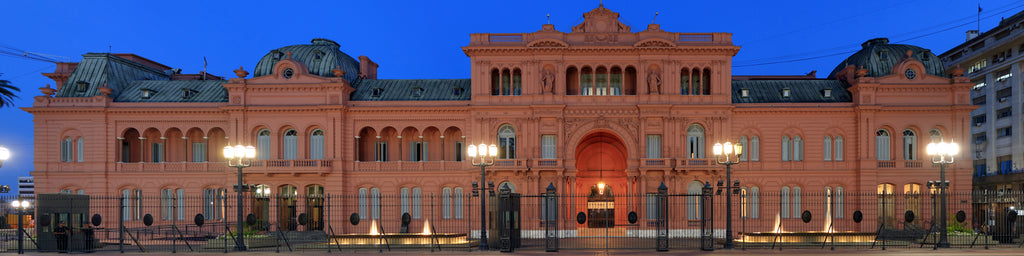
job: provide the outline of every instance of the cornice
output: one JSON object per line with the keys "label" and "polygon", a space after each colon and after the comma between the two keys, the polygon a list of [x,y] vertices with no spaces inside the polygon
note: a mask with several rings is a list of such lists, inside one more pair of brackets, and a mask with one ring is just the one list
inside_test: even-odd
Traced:
{"label": "cornice", "polygon": [[495,47],[475,47],[464,47],[465,54],[470,57],[474,57],[485,54],[491,56],[496,55],[515,56],[529,54],[562,54],[567,55],[582,54],[586,55],[599,54],[679,54],[705,56],[712,56],[725,55],[734,56],[739,50],[740,46],[713,46],[699,47],[689,46],[669,47],[647,48],[638,48],[629,46],[609,47],[580,47],[558,48],[538,48],[516,47],[499,46]]}

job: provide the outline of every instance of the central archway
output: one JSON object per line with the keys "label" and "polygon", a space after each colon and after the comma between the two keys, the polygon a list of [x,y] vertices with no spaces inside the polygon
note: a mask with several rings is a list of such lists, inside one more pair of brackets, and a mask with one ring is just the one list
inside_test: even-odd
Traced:
{"label": "central archway", "polygon": [[593,228],[614,228],[617,223],[623,224],[627,215],[626,202],[628,193],[625,169],[627,165],[628,151],[621,138],[610,131],[598,130],[585,135],[576,147],[575,151],[576,167],[577,171],[576,176],[575,191],[583,192],[577,201],[577,205],[584,206],[580,209],[588,215],[588,222],[582,227]]}

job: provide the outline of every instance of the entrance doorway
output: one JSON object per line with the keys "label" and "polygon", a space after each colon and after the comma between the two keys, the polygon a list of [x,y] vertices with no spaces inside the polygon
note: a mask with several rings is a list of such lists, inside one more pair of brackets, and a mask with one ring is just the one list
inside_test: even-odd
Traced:
{"label": "entrance doorway", "polygon": [[615,227],[615,198],[611,188],[602,183],[592,186],[588,198],[587,196],[588,228],[608,228]]}
{"label": "entrance doorway", "polygon": [[[596,231],[603,235],[607,235],[610,229],[620,228],[627,223],[626,217],[631,210],[630,197],[630,190],[636,188],[629,184],[625,170],[626,166],[627,150],[620,137],[608,131],[595,131],[585,135],[576,148],[575,156],[577,160],[576,165],[577,170],[574,189],[581,196],[576,199],[573,215],[581,213],[585,214],[587,218],[586,223],[582,223],[577,227],[585,229],[601,228],[603,230],[589,230],[585,233]],[[624,233],[624,231],[612,233]]]}

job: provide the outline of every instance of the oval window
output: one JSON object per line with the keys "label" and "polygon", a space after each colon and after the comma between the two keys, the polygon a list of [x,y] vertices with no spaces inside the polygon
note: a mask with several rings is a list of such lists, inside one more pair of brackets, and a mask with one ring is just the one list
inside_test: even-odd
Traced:
{"label": "oval window", "polygon": [[285,79],[289,79],[293,76],[294,72],[291,68],[288,68],[284,70],[282,75]]}

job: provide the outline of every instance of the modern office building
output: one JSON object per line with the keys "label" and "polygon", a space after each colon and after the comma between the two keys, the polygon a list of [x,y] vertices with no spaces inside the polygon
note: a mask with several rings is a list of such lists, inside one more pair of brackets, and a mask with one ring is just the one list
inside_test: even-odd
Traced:
{"label": "modern office building", "polygon": [[1020,192],[1024,191],[1024,131],[1022,109],[1024,109],[1024,97],[1021,97],[1021,86],[1024,81],[1024,21],[1024,11],[1000,22],[995,28],[979,34],[977,30],[968,31],[966,41],[940,55],[947,71],[960,68],[966,70],[964,76],[969,78],[973,88],[970,93],[972,105],[980,106],[971,112],[970,130],[971,136],[969,154],[972,160],[974,183],[975,188],[1004,192],[1013,191]]}
{"label": "modern office building", "polygon": [[[24,109],[34,115],[37,192],[124,196],[128,222],[140,220],[137,198],[200,196],[210,205],[226,205],[237,175],[220,154],[224,145],[255,145],[257,159],[244,171],[245,183],[257,184],[256,195],[353,195],[345,212],[373,219],[411,213],[414,226],[424,221],[421,199],[427,194],[447,198],[433,203],[440,223],[468,218],[469,204],[462,199],[480,177],[480,169],[469,164],[467,144],[497,144],[497,160],[486,171],[487,180],[527,195],[542,194],[551,183],[561,194],[607,193],[639,197],[617,197],[613,204],[596,204],[616,213],[612,223],[627,223],[627,213],[636,212],[641,219],[658,218],[651,197],[663,182],[673,194],[698,193],[705,184],[725,179],[725,170],[711,153],[714,143],[730,141],[744,146],[739,164],[733,165],[733,178],[741,181],[743,216],[755,219],[780,219],[792,230],[822,230],[800,225],[800,211],[825,207],[849,230],[876,230],[880,221],[891,223],[905,210],[926,211],[918,199],[885,211],[876,209],[896,194],[919,197],[928,181],[939,178],[924,149],[929,142],[969,141],[972,83],[955,70],[948,73],[933,52],[915,45],[890,44],[883,38],[867,40],[859,51],[837,65],[825,79],[808,76],[733,76],[730,61],[740,50],[728,33],[669,32],[656,23],[637,30],[619,21],[618,14],[602,6],[583,14],[583,21],[564,32],[547,23],[532,33],[472,33],[462,51],[469,57],[470,77],[463,79],[393,79],[377,72],[378,63],[340,51],[338,42],[326,39],[272,49],[254,57],[255,67],[242,63],[229,80],[209,74],[189,74],[135,54],[87,53],[79,63],[58,63],[56,71],[47,74],[57,85],[43,87],[33,106]],[[284,222],[309,212],[324,201],[283,199],[273,211],[258,201],[251,205],[261,218]],[[951,165],[947,177],[954,191],[970,191],[972,181],[968,165]],[[573,216],[598,196],[580,196],[559,216]],[[670,212],[672,218],[692,220],[700,216],[693,202],[682,210]],[[403,204],[380,207],[380,195],[400,196]],[[835,195],[834,203],[826,204],[801,196],[806,194]],[[212,207],[199,209],[208,217],[221,218],[225,213]],[[195,212],[162,211],[155,214],[194,216]],[[859,211],[883,213],[854,221]],[[762,193],[778,197],[769,203],[758,203]],[[524,218],[538,219],[539,210],[524,211]],[[523,229],[539,229],[538,222],[523,222]],[[759,221],[757,230],[771,229],[769,221]],[[347,225],[335,225],[337,233],[350,232]],[[962,162],[972,156],[964,154],[955,157]],[[846,194],[869,194],[845,199]],[[678,29],[689,25],[667,24]]]}
{"label": "modern office building", "polygon": [[34,182],[34,178],[31,176],[18,176],[18,186],[17,193],[20,198],[32,201],[35,197]]}

